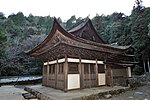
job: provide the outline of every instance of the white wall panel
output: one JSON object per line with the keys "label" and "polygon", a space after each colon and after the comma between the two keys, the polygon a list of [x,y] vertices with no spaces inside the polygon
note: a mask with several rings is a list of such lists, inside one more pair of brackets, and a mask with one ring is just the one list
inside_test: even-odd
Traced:
{"label": "white wall panel", "polygon": [[103,74],[98,74],[98,85],[105,85],[106,84],[106,80],[105,73]]}
{"label": "white wall panel", "polygon": [[68,90],[72,89],[76,89],[80,88],[80,75],[78,74],[68,74]]}

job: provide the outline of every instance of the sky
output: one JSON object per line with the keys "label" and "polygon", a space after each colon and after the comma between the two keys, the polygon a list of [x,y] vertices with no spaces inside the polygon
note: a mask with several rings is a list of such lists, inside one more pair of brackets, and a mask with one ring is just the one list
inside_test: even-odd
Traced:
{"label": "sky", "polygon": [[[35,16],[49,16],[47,15],[58,17],[62,17],[60,18],[64,21],[68,19],[73,15],[76,15],[76,18],[80,17],[84,17],[83,18],[88,16],[91,18],[93,18],[96,14],[103,15],[101,14],[107,15],[111,14],[114,12],[121,12],[125,14],[126,15],[130,15],[133,8],[133,6],[135,2],[135,0],[0,0],[0,12],[2,12],[7,16],[13,13],[15,14],[19,12],[23,12],[24,15],[27,16],[30,14],[34,15]],[[150,7],[150,0],[143,0],[143,5],[146,7]]]}

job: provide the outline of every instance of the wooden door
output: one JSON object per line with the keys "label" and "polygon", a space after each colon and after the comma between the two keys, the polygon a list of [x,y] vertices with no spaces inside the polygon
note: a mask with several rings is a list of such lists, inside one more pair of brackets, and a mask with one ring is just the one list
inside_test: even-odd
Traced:
{"label": "wooden door", "polygon": [[86,88],[93,87],[97,85],[96,82],[96,77],[95,64],[84,64],[84,69],[83,80],[84,78],[83,83],[83,87]]}

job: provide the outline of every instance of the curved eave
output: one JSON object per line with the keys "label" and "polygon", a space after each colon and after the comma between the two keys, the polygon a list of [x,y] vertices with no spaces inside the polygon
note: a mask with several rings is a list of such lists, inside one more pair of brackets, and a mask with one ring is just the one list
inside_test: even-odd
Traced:
{"label": "curved eave", "polygon": [[32,49],[25,52],[26,54],[30,54],[35,52],[37,50],[41,48],[49,41],[50,41],[54,34],[55,34],[56,30],[60,30],[66,32],[60,25],[57,21],[58,20],[54,17],[53,25],[50,32],[47,37],[42,41],[44,42],[42,42],[36,46]]}
{"label": "curved eave", "polygon": [[[35,52],[30,55],[31,56],[35,57],[39,57],[39,59],[42,55],[42,57],[47,57],[43,55],[47,54],[46,55],[48,54],[50,56],[48,57],[57,56],[60,54],[57,52],[61,52],[60,55],[64,54],[62,53],[69,54],[67,53],[68,51],[69,50],[69,53],[71,49],[70,49],[67,49],[69,48],[67,47],[72,48],[72,50],[78,51],[79,49],[79,51],[86,50],[94,52],[97,52],[97,57],[100,53],[101,56],[102,53],[106,55],[107,54],[111,55],[111,54],[115,55],[113,54],[117,54],[117,55],[121,53],[122,53],[122,52],[114,50],[114,51],[105,48],[105,50],[101,50],[103,49],[101,47],[97,47],[93,45],[92,44],[89,48],[89,45],[84,45],[84,46],[76,44],[77,45],[74,45],[70,43],[64,41],[60,41],[58,42],[52,46],[50,47],[48,48],[50,49],[45,49],[44,51],[40,52]],[[82,55],[84,53],[82,52],[77,52]],[[62,46],[64,48],[59,48]],[[95,54],[91,56],[96,56]],[[73,55],[74,55],[74,53],[70,54]],[[44,59],[46,58],[42,58]]]}
{"label": "curved eave", "polygon": [[32,49],[25,52],[26,54],[31,55],[33,54],[31,53],[33,53],[44,46],[47,42],[49,42],[57,30],[58,30],[64,35],[69,38],[82,43],[94,46],[102,47],[111,49],[116,50],[123,51],[129,48],[131,46],[119,46],[117,47],[106,44],[99,43],[92,41],[91,41],[77,37],[76,37],[73,35],[69,33],[64,29],[63,29],[59,23],[57,21],[55,17],[54,20],[53,25],[50,32],[46,38],[45,38],[43,42],[42,42],[38,45],[36,46]]}

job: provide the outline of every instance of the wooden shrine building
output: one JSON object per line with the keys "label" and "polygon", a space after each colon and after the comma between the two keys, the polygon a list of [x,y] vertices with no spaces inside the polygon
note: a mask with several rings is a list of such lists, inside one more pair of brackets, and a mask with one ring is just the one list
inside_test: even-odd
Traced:
{"label": "wooden shrine building", "polygon": [[44,62],[43,71],[43,76],[42,85],[45,86],[51,87],[65,91],[71,90],[74,89],[80,89],[100,86],[103,85],[110,85],[108,86],[117,85],[127,85],[127,78],[132,76],[131,75],[131,68],[129,67],[133,66],[132,61],[131,63],[132,57],[133,56],[125,54],[125,51],[130,47],[128,46],[113,46],[105,43],[97,33],[95,29],[92,24],[91,20],[89,19],[75,26],[68,31],[61,27],[61,26],[57,21],[55,17],[54,20],[53,25],[51,31],[42,43],[41,43],[32,49],[25,53],[29,55],[40,59]]}

